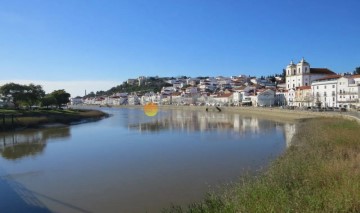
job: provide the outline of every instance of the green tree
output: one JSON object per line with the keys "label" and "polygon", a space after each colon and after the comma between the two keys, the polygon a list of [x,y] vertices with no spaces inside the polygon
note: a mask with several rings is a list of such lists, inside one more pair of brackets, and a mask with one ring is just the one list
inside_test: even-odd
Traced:
{"label": "green tree", "polygon": [[353,73],[354,74],[360,74],[360,67],[356,67]]}
{"label": "green tree", "polygon": [[7,83],[0,88],[0,92],[1,94],[7,102],[10,102],[14,104],[16,108],[20,105],[20,104],[25,98],[25,88],[23,85],[12,83]]}
{"label": "green tree", "polygon": [[52,96],[55,97],[58,107],[61,108],[61,106],[68,103],[69,102],[70,94],[68,93],[63,89],[59,90],[56,90],[51,93]]}
{"label": "green tree", "polygon": [[48,108],[49,106],[53,105],[57,105],[57,100],[53,95],[49,94],[46,95],[46,96],[41,99],[41,106]]}
{"label": "green tree", "polygon": [[31,108],[31,106],[39,104],[41,99],[42,98],[46,95],[45,94],[44,90],[43,90],[41,85],[28,84],[30,85],[26,86],[25,85],[26,90],[26,94],[25,105],[26,105]]}
{"label": "green tree", "polygon": [[13,83],[9,83],[0,87],[0,93],[8,102],[12,102],[15,106],[17,108],[21,105],[25,105],[29,107],[30,107],[38,103],[41,98],[46,94],[40,85],[28,84],[30,85],[24,85]]}

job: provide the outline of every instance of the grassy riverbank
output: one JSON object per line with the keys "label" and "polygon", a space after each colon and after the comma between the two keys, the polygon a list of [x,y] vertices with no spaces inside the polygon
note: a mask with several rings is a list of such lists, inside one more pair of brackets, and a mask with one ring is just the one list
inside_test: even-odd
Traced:
{"label": "grassy riverbank", "polygon": [[293,144],[286,153],[273,163],[267,172],[257,177],[242,178],[238,183],[225,188],[223,192],[210,194],[203,202],[193,204],[186,208],[174,206],[162,212],[286,212],[360,212],[360,127],[357,122],[343,119],[325,118],[317,118],[300,122]]}
{"label": "grassy riverbank", "polygon": [[[69,110],[71,109],[63,110],[54,109],[48,110],[43,109],[37,110],[14,110],[0,109],[0,131],[4,131],[19,128],[33,128],[40,127],[47,124],[70,124],[76,122],[80,122],[84,120],[95,119],[99,119],[108,115],[102,111],[94,110]],[[4,120],[3,115],[5,115],[5,123]]]}

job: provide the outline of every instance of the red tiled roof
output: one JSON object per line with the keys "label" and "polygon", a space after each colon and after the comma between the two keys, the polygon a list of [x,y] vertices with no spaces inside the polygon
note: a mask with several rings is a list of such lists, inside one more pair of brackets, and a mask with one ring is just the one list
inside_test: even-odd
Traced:
{"label": "red tiled roof", "polygon": [[332,79],[337,79],[343,77],[340,75],[330,75],[316,80],[314,81],[320,81]]}
{"label": "red tiled roof", "polygon": [[302,90],[312,89],[311,88],[311,86],[299,86],[301,87],[297,87],[297,89]]}
{"label": "red tiled roof", "polygon": [[233,94],[232,93],[229,93],[225,94],[220,94],[222,95],[218,94],[219,95],[213,98],[218,98],[229,97]]}
{"label": "red tiled roof", "polygon": [[310,68],[310,73],[317,74],[325,74],[334,75],[337,74],[332,71],[326,68]]}
{"label": "red tiled roof", "polygon": [[352,75],[351,78],[360,78],[360,75],[358,74],[356,75]]}

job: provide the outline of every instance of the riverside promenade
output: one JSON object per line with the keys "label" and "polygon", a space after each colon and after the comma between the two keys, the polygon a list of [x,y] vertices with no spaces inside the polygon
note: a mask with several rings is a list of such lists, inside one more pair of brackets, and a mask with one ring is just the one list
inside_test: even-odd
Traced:
{"label": "riverside promenade", "polygon": [[[271,119],[279,121],[288,120],[298,120],[311,118],[322,117],[326,117],[343,118],[353,120],[355,120],[360,123],[360,112],[358,111],[343,112],[333,111],[316,111],[293,109],[284,109],[277,107],[224,107],[226,106],[220,107],[221,111],[222,112],[218,112],[214,106],[189,106],[167,105],[158,105],[159,110],[183,110],[202,111],[206,111],[208,108],[208,112],[229,113],[237,113],[242,115],[246,115],[258,117]],[[110,106],[116,108],[134,108],[143,109],[144,106],[140,105],[121,105],[119,106]],[[99,107],[99,105],[78,105],[73,108],[89,108],[93,109]]]}

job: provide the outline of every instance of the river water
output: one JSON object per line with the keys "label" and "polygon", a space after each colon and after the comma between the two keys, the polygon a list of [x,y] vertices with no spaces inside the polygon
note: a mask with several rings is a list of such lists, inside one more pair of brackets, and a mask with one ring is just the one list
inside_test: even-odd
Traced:
{"label": "river water", "polygon": [[112,108],[103,110],[113,115],[100,121],[70,126],[0,134],[0,212],[158,212],[172,203],[184,205],[201,200],[206,192],[219,185],[237,180],[242,174],[256,172],[267,167],[269,162],[281,154],[289,144],[295,131],[295,124],[278,122],[247,116],[233,114],[171,110],[160,111],[155,117],[147,117],[141,109],[119,109]]}

